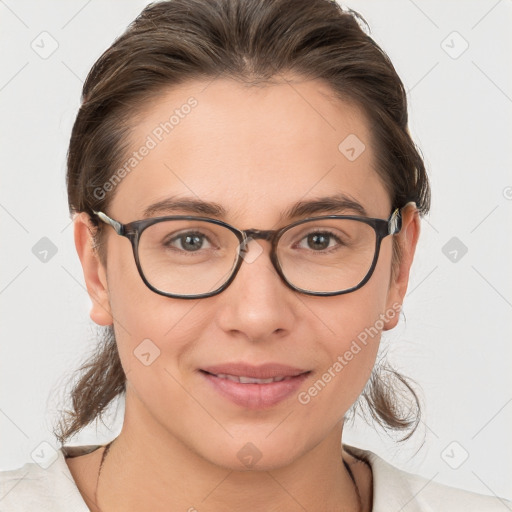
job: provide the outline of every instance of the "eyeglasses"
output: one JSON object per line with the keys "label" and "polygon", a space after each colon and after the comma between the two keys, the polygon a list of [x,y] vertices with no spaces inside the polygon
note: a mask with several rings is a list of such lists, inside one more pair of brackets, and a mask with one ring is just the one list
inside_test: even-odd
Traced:
{"label": "eyeglasses", "polygon": [[398,208],[393,211],[388,220],[348,215],[328,215],[300,220],[277,230],[240,230],[222,221],[210,218],[180,215],[151,218],[122,224],[101,212],[93,212],[105,223],[113,227],[117,234],[130,239],[138,272],[144,283],[153,291],[161,295],[174,298],[193,299],[213,296],[225,290],[234,279],[244,260],[251,263],[248,257],[248,245],[251,240],[263,239],[271,243],[270,259],[279,276],[288,287],[304,294],[320,296],[332,296],[352,292],[362,287],[370,278],[377,264],[381,242],[385,237],[398,233],[401,228],[401,214]]}

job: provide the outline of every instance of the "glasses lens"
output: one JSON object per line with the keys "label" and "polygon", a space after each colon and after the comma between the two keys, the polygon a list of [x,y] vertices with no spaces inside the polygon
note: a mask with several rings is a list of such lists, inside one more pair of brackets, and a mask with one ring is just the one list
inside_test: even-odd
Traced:
{"label": "glasses lens", "polygon": [[142,232],[139,242],[139,260],[142,271],[147,281],[155,288],[163,292],[178,295],[200,295],[216,290],[228,279],[236,263],[239,243],[237,236],[227,228],[213,223],[193,220],[168,220],[151,225]]}
{"label": "glasses lens", "polygon": [[371,267],[375,255],[376,237],[375,230],[369,225],[361,221],[346,219],[324,219],[309,221],[290,228],[282,236],[278,244],[277,255],[284,275],[289,282],[296,287],[310,292],[337,292],[347,290],[356,286],[365,278]]}

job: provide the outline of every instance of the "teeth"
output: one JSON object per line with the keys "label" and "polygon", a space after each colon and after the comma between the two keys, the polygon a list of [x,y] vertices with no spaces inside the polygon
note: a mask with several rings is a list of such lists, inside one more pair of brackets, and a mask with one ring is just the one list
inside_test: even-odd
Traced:
{"label": "teeth", "polygon": [[274,382],[274,378],[262,379],[253,378],[241,376],[239,378],[240,383],[245,384],[262,384]]}
{"label": "teeth", "polygon": [[254,378],[243,376],[235,376],[227,374],[217,374],[216,376],[219,378],[225,379],[237,382],[244,384],[265,384],[275,382],[280,382],[291,377],[280,376],[272,378],[262,379]]}

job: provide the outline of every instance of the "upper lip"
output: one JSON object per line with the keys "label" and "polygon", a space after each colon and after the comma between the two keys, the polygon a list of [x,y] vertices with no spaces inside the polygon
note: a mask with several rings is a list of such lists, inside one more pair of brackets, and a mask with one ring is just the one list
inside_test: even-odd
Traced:
{"label": "upper lip", "polygon": [[201,370],[211,374],[224,374],[241,377],[241,376],[259,379],[266,379],[278,377],[291,377],[300,375],[308,372],[308,370],[301,369],[277,363],[271,363],[259,365],[252,365],[240,362],[215,365],[201,368]]}

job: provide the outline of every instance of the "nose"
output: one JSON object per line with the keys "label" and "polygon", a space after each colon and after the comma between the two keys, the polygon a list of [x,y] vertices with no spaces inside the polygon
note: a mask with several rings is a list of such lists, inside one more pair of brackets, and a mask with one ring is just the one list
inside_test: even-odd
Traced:
{"label": "nose", "polygon": [[278,274],[270,259],[270,248],[271,244],[267,241],[258,241],[251,238],[246,245],[241,266],[233,282],[219,295],[218,308],[216,314],[218,324],[221,329],[232,334],[245,337],[254,342],[267,340],[273,337],[278,337],[290,332],[297,320],[296,316],[297,300],[295,296],[296,292],[287,287]]}

